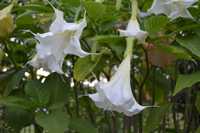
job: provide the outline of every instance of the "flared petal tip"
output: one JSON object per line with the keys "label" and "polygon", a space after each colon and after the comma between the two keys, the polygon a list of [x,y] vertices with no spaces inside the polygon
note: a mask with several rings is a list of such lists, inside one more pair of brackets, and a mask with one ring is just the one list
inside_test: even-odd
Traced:
{"label": "flared petal tip", "polygon": [[129,35],[127,31],[125,30],[118,29],[119,33],[120,36],[123,37],[128,37]]}

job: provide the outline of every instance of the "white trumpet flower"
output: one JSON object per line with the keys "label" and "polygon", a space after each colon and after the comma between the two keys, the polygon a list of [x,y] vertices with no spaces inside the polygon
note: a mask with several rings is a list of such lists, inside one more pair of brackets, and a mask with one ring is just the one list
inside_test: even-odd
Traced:
{"label": "white trumpet flower", "polygon": [[97,93],[91,94],[89,96],[95,103],[99,108],[102,108],[106,110],[115,111],[123,113],[128,116],[131,116],[140,112],[146,108],[148,106],[142,106],[138,104],[132,93],[130,82],[130,62],[131,58],[130,55],[127,55],[127,56],[120,65],[118,69],[111,79],[108,83],[100,82],[96,85]]}
{"label": "white trumpet flower", "polygon": [[148,11],[149,13],[153,13],[157,15],[160,14],[164,14],[166,15],[173,20],[179,17],[187,18],[191,18],[191,19],[193,18],[189,11],[188,12],[188,8],[192,6],[196,1],[197,3],[197,0],[154,0],[154,1],[151,7]]}
{"label": "white trumpet flower", "polygon": [[59,10],[54,8],[55,14],[55,19],[51,25],[49,29],[49,32],[41,34],[34,34],[39,43],[37,44],[36,49],[37,54],[35,56],[29,63],[34,67],[38,68],[42,67],[46,70],[50,70],[51,72],[55,72],[62,73],[62,67],[65,56],[69,54],[74,55],[81,57],[83,57],[88,55],[90,54],[86,52],[81,49],[80,41],[79,40],[83,30],[87,25],[86,19],[85,18],[79,23],[69,23],[64,20],[64,14],[63,12]]}
{"label": "white trumpet flower", "polygon": [[140,26],[137,20],[138,19],[132,20],[132,18],[129,22],[127,27],[126,30],[119,30],[120,34],[120,36],[131,37],[133,37],[138,40],[139,43],[145,43],[145,39],[147,38],[148,34],[146,31],[142,31],[140,28]]}

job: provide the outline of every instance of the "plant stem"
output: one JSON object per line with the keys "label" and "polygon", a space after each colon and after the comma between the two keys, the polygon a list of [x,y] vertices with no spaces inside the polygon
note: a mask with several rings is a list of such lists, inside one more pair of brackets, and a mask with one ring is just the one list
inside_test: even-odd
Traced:
{"label": "plant stem", "polygon": [[[145,84],[145,83],[148,78],[150,72],[150,68],[149,63],[147,51],[143,48],[145,47],[142,47],[142,48],[144,52],[145,56],[146,70],[147,68],[145,76],[143,80],[140,85],[139,90],[139,104],[141,104],[142,106],[143,100],[142,102],[143,97],[142,99],[143,93],[143,88]],[[143,133],[143,117],[142,113],[140,113],[139,118],[140,128],[139,129],[139,133]]]}
{"label": "plant stem", "polygon": [[137,0],[132,0],[132,11],[131,20],[136,20],[137,19],[138,9],[138,4]]}
{"label": "plant stem", "polygon": [[112,123],[112,133],[117,133],[117,128],[116,121],[116,117],[114,113],[111,115]]}
{"label": "plant stem", "polygon": [[116,10],[118,10],[119,11],[122,5],[122,0],[116,0]]}
{"label": "plant stem", "polygon": [[78,118],[79,116],[79,105],[78,92],[79,84],[77,83],[75,83],[76,86],[74,88],[74,93],[76,105],[76,114]]}
{"label": "plant stem", "polygon": [[132,55],[133,47],[135,43],[135,39],[132,37],[128,37],[126,40],[126,50],[124,56],[125,57],[128,55]]}

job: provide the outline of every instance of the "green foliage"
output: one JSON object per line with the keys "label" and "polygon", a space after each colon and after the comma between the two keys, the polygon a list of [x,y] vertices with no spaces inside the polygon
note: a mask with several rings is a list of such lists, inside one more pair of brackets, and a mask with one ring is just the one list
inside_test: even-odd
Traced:
{"label": "green foliage", "polygon": [[[9,133],[19,133],[23,128],[32,126],[37,133],[47,132],[48,133],[112,133],[128,133],[132,132],[136,133],[173,132],[200,133],[199,123],[200,103],[199,84],[200,78],[200,67],[199,63],[200,53],[200,36],[199,23],[200,13],[199,2],[194,3],[195,7],[189,9],[194,19],[179,18],[172,21],[168,17],[163,14],[159,15],[151,15],[144,17],[138,17],[141,29],[148,32],[148,37],[145,44],[135,44],[131,61],[131,84],[136,100],[144,105],[159,105],[159,107],[153,108],[149,108],[143,112],[132,117],[127,117],[122,114],[97,108],[93,102],[88,98],[88,94],[94,93],[95,84],[97,80],[109,80],[116,70],[116,68],[124,58],[124,54],[126,47],[126,37],[120,37],[117,29],[125,29],[131,14],[131,0],[122,0],[120,10],[116,9],[116,0],[105,0],[101,3],[94,0],[48,0],[52,5],[64,12],[64,17],[67,22],[73,22],[82,19],[85,15],[87,22],[87,26],[84,30],[80,40],[81,46],[84,50],[92,53],[91,55],[81,58],[71,55],[67,55],[63,64],[64,74],[52,73],[47,76],[38,74],[38,69],[30,67],[29,61],[34,57],[36,50],[36,45],[38,42],[28,30],[34,33],[45,33],[49,31],[49,26],[54,19],[54,11],[50,4],[45,0],[20,0],[12,3],[6,0],[1,0],[0,3],[0,132],[9,129]],[[153,0],[138,0],[140,12],[147,11],[151,6]],[[162,62],[168,65],[158,65]]]}
{"label": "green foliage", "polygon": [[193,54],[198,57],[200,57],[200,53],[199,50],[200,52],[199,39],[200,41],[199,36],[195,35],[193,35],[189,37],[186,37],[182,38],[184,37],[178,38],[176,39],[179,44],[188,50]]}
{"label": "green foliage", "polygon": [[69,125],[70,128],[75,130],[76,131],[80,133],[98,133],[98,130],[97,129],[93,127],[93,125],[86,120],[81,120],[83,119],[74,118],[76,119],[71,119]]}
{"label": "green foliage", "polygon": [[48,105],[50,98],[50,91],[49,93],[48,88],[43,87],[43,85],[40,81],[34,80],[32,81],[28,81],[25,87],[25,92],[27,96],[29,96],[31,101],[35,104],[36,104],[36,107],[46,107],[44,106]]}
{"label": "green foliage", "polygon": [[200,72],[196,72],[188,75],[179,75],[177,79],[176,85],[173,95],[175,95],[183,89],[186,88],[190,87],[196,83],[200,81],[199,76],[200,78]]}
{"label": "green foliage", "polygon": [[52,110],[49,112],[45,114],[40,112],[36,114],[36,122],[41,126],[47,131],[49,132],[47,133],[53,133],[57,132],[60,133],[64,133],[64,131],[66,131],[68,126],[69,120],[68,116],[67,116],[66,112],[63,111],[59,109],[57,110]]}
{"label": "green foliage", "polygon": [[74,78],[78,81],[84,80],[88,74],[90,74],[96,66],[96,64],[97,66],[101,57],[101,55],[95,55],[94,57],[93,55],[93,60],[91,56],[86,56],[88,57],[78,59],[78,60],[75,65],[74,68]]}
{"label": "green foliage", "polygon": [[165,27],[169,21],[167,17],[165,16],[152,16],[150,17],[146,19],[145,18],[144,24],[145,30],[148,31],[148,32],[150,36],[151,37],[155,37],[155,36],[159,34],[157,33],[163,32],[165,29]]}
{"label": "green foliage", "polygon": [[169,113],[170,109],[171,111],[171,105],[169,104],[165,104],[167,105],[162,105],[162,107],[154,108],[152,108],[147,118],[146,126],[145,127],[145,132],[150,133],[156,130],[162,122],[167,113]]}

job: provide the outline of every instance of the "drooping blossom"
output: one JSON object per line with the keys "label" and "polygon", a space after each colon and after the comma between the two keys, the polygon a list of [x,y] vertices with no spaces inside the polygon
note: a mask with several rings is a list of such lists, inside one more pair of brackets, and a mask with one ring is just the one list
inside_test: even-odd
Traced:
{"label": "drooping blossom", "polygon": [[130,63],[131,57],[130,55],[126,55],[128,56],[123,60],[115,74],[113,75],[110,81],[106,83],[102,82],[99,82],[96,87],[97,92],[93,94],[90,94],[89,96],[95,103],[99,108],[103,108],[105,110],[115,111],[123,113],[128,116],[131,116],[140,112],[146,108],[148,106],[142,106],[139,104],[137,102],[133,95],[131,88],[130,79]]}
{"label": "drooping blossom", "polygon": [[146,37],[147,39],[148,34],[147,32],[140,29],[140,26],[137,20],[137,19],[132,20],[132,18],[129,22],[127,27],[126,30],[119,30],[120,34],[120,36],[129,37],[133,37],[138,40],[139,43],[145,43]]}
{"label": "drooping blossom", "polygon": [[80,41],[79,40],[83,30],[87,25],[87,23],[85,18],[78,23],[69,23],[64,20],[64,14],[63,12],[59,10],[54,8],[55,14],[55,19],[51,25],[49,29],[49,32],[41,34],[34,34],[36,39],[38,40],[38,42],[36,46],[36,50],[37,54],[35,56],[30,62],[31,65],[37,68],[43,67],[45,70],[49,70],[53,72],[63,73],[62,68],[63,63],[65,56],[69,54],[71,55],[75,55],[80,57],[84,57],[90,54],[86,52],[81,49]]}
{"label": "drooping blossom", "polygon": [[152,5],[150,9],[148,11],[149,13],[153,13],[157,15],[160,14],[164,14],[168,16],[171,20],[173,20],[179,17],[187,18],[191,18],[191,19],[193,18],[189,11],[188,12],[188,8],[192,6],[196,1],[197,3],[197,0],[154,0]]}

